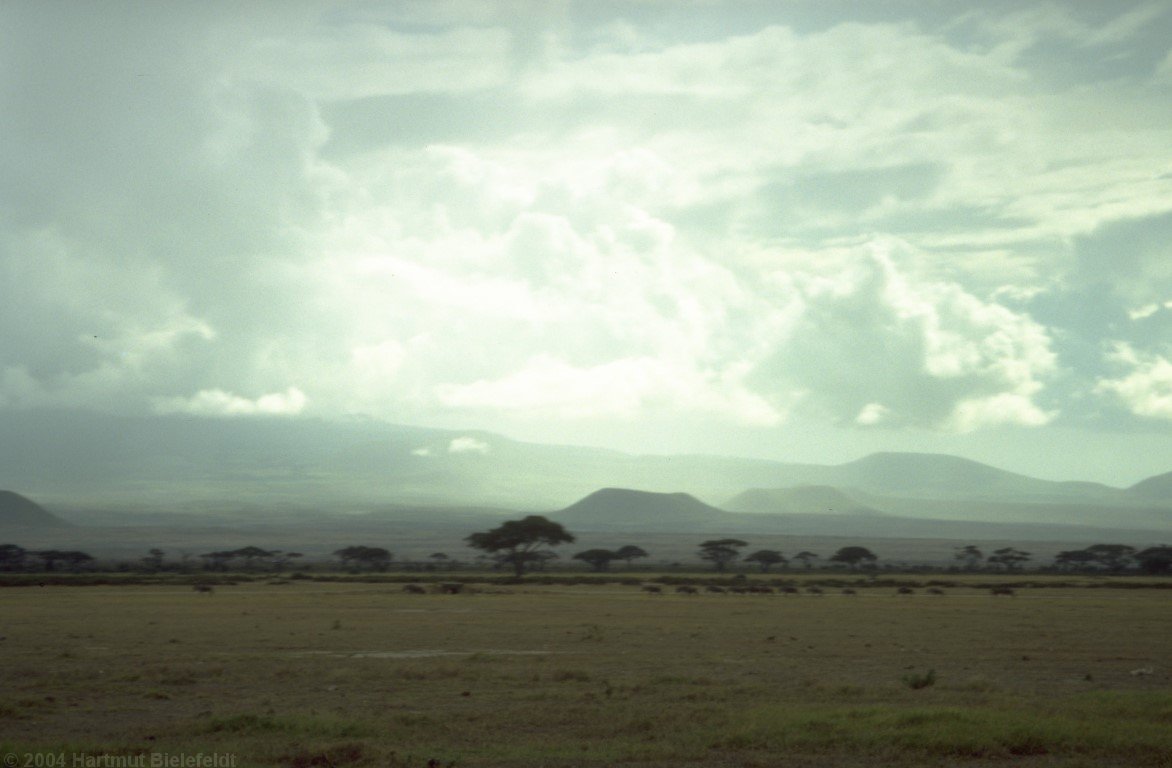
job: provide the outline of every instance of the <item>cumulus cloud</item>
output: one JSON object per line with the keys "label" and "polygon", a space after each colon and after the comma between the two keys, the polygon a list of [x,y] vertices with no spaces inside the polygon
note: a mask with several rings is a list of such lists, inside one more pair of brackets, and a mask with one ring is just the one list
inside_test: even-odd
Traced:
{"label": "cumulus cloud", "polygon": [[155,403],[155,412],[161,414],[183,414],[218,417],[261,416],[291,416],[301,413],[309,401],[303,392],[292,386],[283,392],[270,393],[250,399],[219,389],[202,390],[190,397],[158,398]]}
{"label": "cumulus cloud", "polygon": [[841,421],[868,425],[911,425],[965,431],[995,424],[1043,425],[1052,417],[1032,400],[1058,365],[1046,330],[1028,316],[972,294],[955,283],[925,279],[899,265],[900,248],[890,243],[880,243],[857,254],[847,270],[834,277],[801,273],[791,276],[801,310],[793,326],[759,366],[751,379],[759,389],[803,390],[806,406],[822,410]]}
{"label": "cumulus cloud", "polygon": [[454,438],[450,441],[447,449],[449,454],[475,454],[486,455],[490,452],[491,448],[490,444],[485,441],[469,436],[463,436]]}
{"label": "cumulus cloud", "polygon": [[1148,304],[1128,311],[1128,317],[1132,320],[1142,320],[1153,316],[1162,309],[1172,309],[1172,301],[1169,302]]}
{"label": "cumulus cloud", "polygon": [[854,420],[856,424],[864,426],[870,426],[882,423],[887,418],[890,413],[890,409],[880,403],[871,402],[864,406],[856,416]]}
{"label": "cumulus cloud", "polygon": [[542,356],[532,360],[519,371],[497,380],[483,380],[464,385],[447,385],[439,387],[438,396],[443,404],[452,408],[516,411],[562,419],[621,418],[634,419],[649,412],[668,410],[679,413],[715,413],[739,422],[761,425],[776,425],[784,416],[765,400],[731,381],[707,380],[698,372],[677,361],[649,358],[620,359],[588,368],[576,367],[552,356]]}
{"label": "cumulus cloud", "polygon": [[1159,413],[1159,361],[1142,355],[1104,376],[1096,351],[1107,337],[1145,350],[1167,329],[1172,183],[1167,156],[1167,13],[1155,4],[1028,9],[1011,17],[981,9],[878,9],[865,20],[793,6],[755,4],[734,24],[692,5],[671,13],[649,6],[630,20],[460,1],[373,4],[343,9],[309,1],[284,14],[259,6],[158,5],[145,12],[15,3],[0,8],[0,278],[0,407],[77,406],[115,410],[250,415],[305,412],[310,391],[315,415],[358,413],[472,429],[541,425],[541,439],[574,439],[566,425],[672,423],[701,446],[712,425],[758,430],[757,445],[775,454],[777,428],[799,417],[875,436],[898,430],[972,431],[999,425],[1042,427],[1087,405],[1068,393],[1093,391]]}
{"label": "cumulus cloud", "polygon": [[1127,343],[1116,343],[1109,358],[1119,368],[1125,372],[1117,378],[1105,378],[1099,381],[1095,389],[1096,393],[1112,395],[1129,410],[1136,415],[1146,418],[1172,420],[1172,360],[1161,354],[1140,352]]}

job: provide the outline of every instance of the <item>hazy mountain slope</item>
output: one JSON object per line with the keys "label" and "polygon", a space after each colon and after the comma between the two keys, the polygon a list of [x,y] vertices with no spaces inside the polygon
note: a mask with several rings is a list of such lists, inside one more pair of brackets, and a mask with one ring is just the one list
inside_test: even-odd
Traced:
{"label": "hazy mountain slope", "polygon": [[28,498],[12,491],[0,490],[0,528],[19,527],[39,529],[68,527],[68,523],[52,514],[35,502]]}
{"label": "hazy mountain slope", "polygon": [[1121,490],[1093,483],[1062,483],[1043,480],[999,469],[963,458],[937,454],[899,453],[876,453],[850,463],[829,468],[835,486],[857,488],[883,495],[929,498],[953,498],[1006,501],[1034,501],[1082,498],[1090,500],[1121,498]]}
{"label": "hazy mountain slope", "polygon": [[211,419],[177,416],[144,418],[61,411],[0,411],[0,485],[19,486],[43,499],[150,507],[177,508],[230,498],[246,504],[257,499],[280,502],[313,494],[325,479],[316,468],[335,452],[378,433],[384,425],[359,421],[337,424],[308,419]]}
{"label": "hazy mountain slope", "polygon": [[1172,471],[1143,480],[1128,489],[1132,495],[1158,503],[1162,506],[1172,506]]}
{"label": "hazy mountain slope", "polygon": [[708,505],[685,493],[657,493],[615,488],[604,488],[593,493],[564,509],[551,513],[550,517],[571,529],[596,530],[620,530],[631,529],[668,531],[707,530],[715,526],[732,524],[733,515]]}
{"label": "hazy mountain slope", "polygon": [[[720,503],[748,490],[820,486],[840,491],[863,507],[895,514],[905,513],[871,501],[869,496],[904,499],[900,510],[928,501],[987,504],[993,519],[1012,521],[1017,513],[1034,513],[1047,503],[1062,508],[1040,510],[1044,519],[1066,516],[1065,507],[1081,521],[1086,509],[1134,509],[1139,518],[1159,519],[1149,510],[1172,507],[1162,490],[1168,481],[1156,477],[1127,491],[1089,483],[1057,483],[1031,478],[955,457],[926,454],[878,454],[838,466],[802,465],[754,459],[700,456],[638,456],[593,448],[529,444],[482,432],[417,428],[363,420],[339,422],[273,418],[215,419],[176,416],[133,418],[80,413],[0,411],[0,487],[16,487],[57,508],[84,506],[159,511],[185,511],[302,508],[361,510],[388,503],[442,506],[487,506],[536,511],[563,508],[599,488],[616,487],[655,492],[686,492],[707,503]],[[793,511],[839,508],[841,499],[825,497],[794,501]],[[980,507],[963,507],[965,518],[985,519]],[[955,518],[949,507],[927,505],[945,515]],[[921,508],[905,514],[928,516]]]}
{"label": "hazy mountain slope", "polygon": [[880,514],[878,510],[861,503],[842,490],[828,486],[816,485],[804,485],[791,488],[769,489],[751,489],[729,500],[723,506],[730,511],[760,514],[821,514],[825,515],[846,514],[864,515],[869,514]]}
{"label": "hazy mountain slope", "polygon": [[1001,524],[1026,523],[1093,526],[1136,529],[1172,529],[1172,509],[1151,504],[1126,504],[1080,503],[1076,501],[1057,501],[1046,503],[984,501],[967,499],[940,499],[887,496],[855,490],[851,494],[861,502],[890,515],[922,519],[947,520],[978,520]]}
{"label": "hazy mountain slope", "polygon": [[838,536],[857,540],[902,538],[1045,541],[1148,541],[1156,534],[1146,525],[1082,525],[1059,518],[1021,523],[1008,520],[956,519],[930,519],[874,513],[761,514],[728,512],[703,503],[688,494],[677,493],[665,494],[640,492],[627,489],[602,489],[557,512],[549,513],[550,518],[563,524],[572,532],[614,532],[660,534],[691,533],[698,537],[727,536],[748,538],[757,535],[791,535]]}

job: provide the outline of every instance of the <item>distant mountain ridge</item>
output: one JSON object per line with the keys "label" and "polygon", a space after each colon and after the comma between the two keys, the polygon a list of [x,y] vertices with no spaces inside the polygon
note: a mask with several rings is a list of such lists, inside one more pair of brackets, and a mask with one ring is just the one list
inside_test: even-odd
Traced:
{"label": "distant mountain ridge", "polygon": [[1172,500],[1172,472],[1162,474],[1148,478],[1132,486],[1128,490],[1134,495],[1159,502],[1168,503]]}
{"label": "distant mountain ridge", "polygon": [[27,528],[59,528],[70,526],[67,522],[57,517],[30,499],[18,493],[6,490],[0,490],[0,527],[8,527],[17,526]]}
{"label": "distant mountain ridge", "polygon": [[199,514],[207,510],[313,509],[360,512],[382,505],[489,507],[538,512],[566,508],[601,488],[688,494],[698,503],[735,507],[729,501],[751,492],[746,512],[824,514],[841,512],[1018,523],[1066,524],[1172,530],[1172,471],[1124,489],[1093,483],[1047,481],[942,454],[879,453],[839,465],[800,464],[749,458],[702,456],[638,456],[604,449],[524,443],[486,432],[401,426],[360,419],[332,423],[317,419],[156,417],[125,417],[84,413],[0,411],[0,487],[19,487],[58,510],[88,508]]}
{"label": "distant mountain ridge", "polygon": [[[1117,538],[1141,542],[1154,534],[1142,526],[1096,527],[1083,522],[1065,522],[1058,516],[1046,522],[1025,523],[957,517],[941,519],[886,514],[867,507],[860,511],[824,512],[776,512],[757,513],[728,511],[708,505],[686,493],[655,493],[608,487],[592,493],[565,508],[547,514],[574,533],[688,534],[703,536],[809,535],[864,538],[1012,540],[1031,541],[1103,541]],[[795,489],[795,496],[765,492],[765,502],[838,499],[847,498],[835,490],[816,486]]]}
{"label": "distant mountain ridge", "polygon": [[1126,491],[1095,483],[1075,483],[1048,481],[992,467],[969,459],[941,454],[879,452],[842,465],[802,468],[790,477],[799,481],[780,483],[777,487],[810,484],[830,485],[839,488],[856,488],[873,494],[920,498],[1018,501],[1061,500],[1077,497],[1120,500],[1126,498]]}
{"label": "distant mountain ridge", "polygon": [[729,516],[727,512],[704,503],[687,493],[659,493],[617,488],[605,488],[594,492],[564,509],[551,513],[550,517],[568,527],[586,530],[600,530],[647,529],[676,530],[709,526]]}

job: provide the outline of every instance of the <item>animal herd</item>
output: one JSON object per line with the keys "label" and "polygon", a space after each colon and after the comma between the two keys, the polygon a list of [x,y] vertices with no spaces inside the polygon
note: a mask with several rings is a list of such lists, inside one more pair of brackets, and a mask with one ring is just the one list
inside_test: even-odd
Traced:
{"label": "animal herd", "polygon": [[[708,585],[703,588],[704,592],[715,594],[770,594],[799,595],[803,592],[797,586],[780,586],[775,588],[767,585],[747,584],[738,584],[730,586]],[[456,595],[466,591],[463,582],[444,582],[431,585],[430,589],[419,584],[410,583],[403,586],[403,591],[409,594],[426,594],[430,591],[434,593]],[[702,591],[699,587],[689,584],[682,584],[675,587],[675,593],[683,595],[697,595]],[[994,596],[1015,596],[1015,589],[1005,586],[989,587],[989,593]],[[664,593],[664,586],[657,584],[643,584],[641,590],[649,594],[655,595]],[[215,589],[208,584],[198,583],[193,586],[194,592],[211,595]],[[806,586],[804,591],[807,595],[821,596],[825,594],[825,590],[818,586]],[[896,590],[896,595],[909,596],[916,594],[916,589],[908,586],[899,586]],[[946,591],[938,587],[930,587],[924,590],[927,595],[944,596]],[[847,587],[839,590],[842,595],[851,596],[858,595],[855,589]]]}
{"label": "animal herd", "polygon": [[[827,591],[818,586],[808,586],[803,589],[793,586],[772,587],[765,585],[743,585],[725,586],[709,585],[703,588],[704,592],[719,594],[769,594],[798,595],[804,593],[817,596],[825,595]],[[674,591],[678,594],[687,595],[698,595],[701,590],[694,585],[684,584],[675,587]],[[989,589],[989,593],[994,596],[1012,596],[1016,594],[1013,588],[1002,586],[996,586]],[[654,595],[664,593],[664,586],[656,584],[646,584],[641,587],[644,592]],[[917,589],[907,586],[900,586],[894,591],[897,596],[911,596],[917,594]],[[925,595],[942,596],[947,594],[944,589],[937,587],[930,587],[924,590]],[[853,597],[859,593],[854,589],[847,587],[838,590],[839,594]]]}

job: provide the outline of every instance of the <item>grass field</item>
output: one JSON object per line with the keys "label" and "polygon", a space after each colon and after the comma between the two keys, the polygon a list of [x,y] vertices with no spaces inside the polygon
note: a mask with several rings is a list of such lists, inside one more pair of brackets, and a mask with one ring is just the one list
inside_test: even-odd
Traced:
{"label": "grass field", "polygon": [[941,765],[1172,766],[1172,590],[1028,589],[1006,598],[963,585],[940,595],[896,595],[894,588],[860,588],[857,595],[814,595],[650,594],[623,584],[479,586],[473,594],[407,594],[398,584],[295,582],[282,584],[244,583],[197,595],[188,585],[0,588],[0,751],[33,768],[57,765],[115,768],[117,756],[230,754],[236,766],[449,766],[937,766]]}

